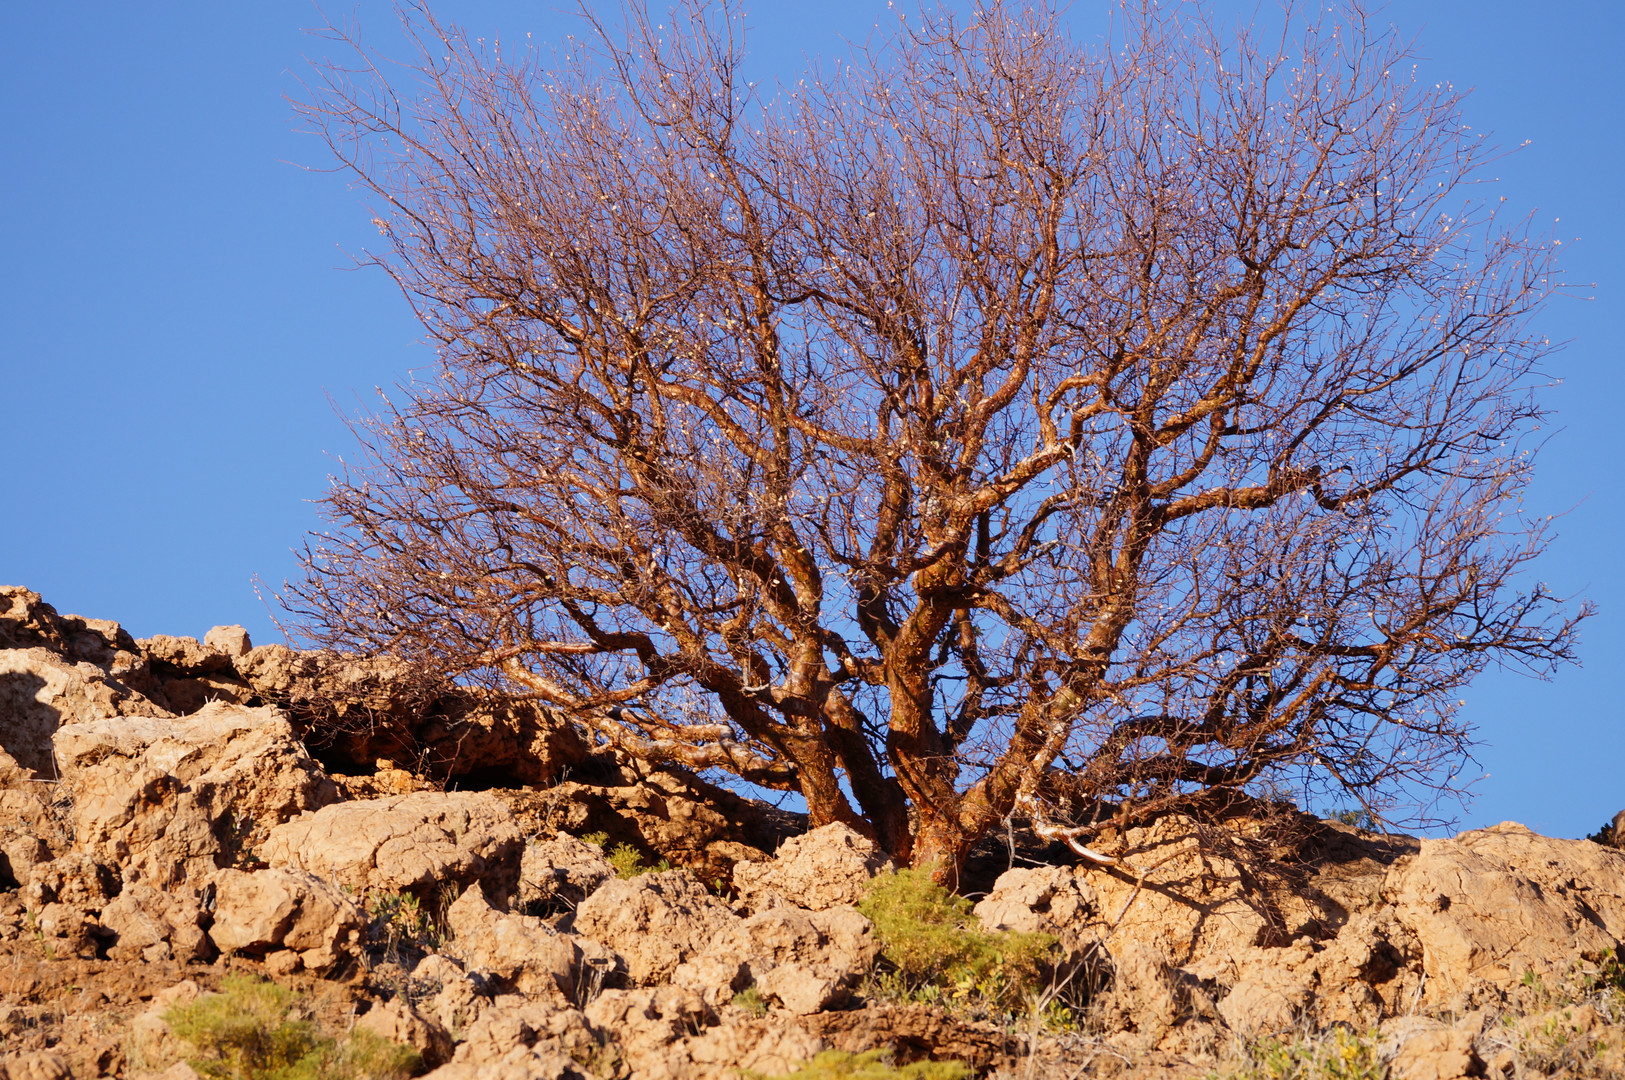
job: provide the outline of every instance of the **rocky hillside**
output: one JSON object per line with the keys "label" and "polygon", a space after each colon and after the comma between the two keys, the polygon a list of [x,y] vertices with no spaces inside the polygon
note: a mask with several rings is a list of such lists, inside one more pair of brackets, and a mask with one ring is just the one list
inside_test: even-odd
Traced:
{"label": "rocky hillside", "polygon": [[1377,835],[1304,817],[1279,834],[1280,809],[1213,825],[1172,817],[1114,838],[1121,867],[1081,867],[1021,832],[980,854],[961,901],[890,865],[869,841],[841,825],[819,829],[678,770],[642,770],[587,742],[549,712],[468,691],[420,685],[387,665],[251,643],[240,628],[136,641],[112,622],[60,615],[26,589],[0,589],[0,891],[0,1079],[129,1076],[552,1078],[802,1076],[1081,1076],[1425,1078],[1625,1075],[1625,852],[1604,843],[1544,838],[1511,823],[1438,841]]}

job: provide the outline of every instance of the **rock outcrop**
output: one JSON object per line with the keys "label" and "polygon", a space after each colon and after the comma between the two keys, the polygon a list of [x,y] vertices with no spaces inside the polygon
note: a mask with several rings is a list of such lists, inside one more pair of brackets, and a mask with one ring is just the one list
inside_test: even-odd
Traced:
{"label": "rock outcrop", "polygon": [[338,790],[308,755],[285,718],[273,709],[212,703],[193,715],[175,718],[123,717],[63,725],[53,737],[63,785],[72,801],[72,818],[78,847],[121,867],[124,878],[165,889],[234,864],[266,842],[279,823],[338,800]]}
{"label": "rock outcrop", "polygon": [[269,971],[286,974],[303,969],[326,972],[355,957],[364,919],[349,895],[329,881],[307,873],[283,869],[267,869],[254,872],[226,869],[213,876],[214,910],[210,935],[216,947],[227,953],[240,952],[264,958]]}
{"label": "rock outcrop", "polygon": [[[435,1080],[508,1077],[734,1080],[742,1070],[783,1075],[822,1050],[891,1049],[900,1062],[952,1058],[988,1076],[1135,1074],[1170,1080],[1212,1072],[1225,1054],[1307,1033],[1379,1057],[1391,1080],[1605,1076],[1625,1070],[1625,851],[1604,842],[1552,840],[1510,823],[1442,839],[1389,838],[1303,818],[1293,844],[1274,849],[1251,818],[1202,825],[1173,815],[1107,838],[1121,865],[1024,865],[985,873],[973,917],[983,930],[1045,934],[1056,940],[1033,1016],[967,1015],[976,980],[934,988],[932,1006],[882,991],[890,972],[873,924],[855,906],[889,862],[869,839],[842,824],[817,828],[676,769],[648,769],[592,749],[557,716],[423,684],[393,664],[252,644],[239,628],[135,641],[116,624],[57,614],[34,593],[0,589],[0,989],[0,1076],[182,1076],[186,1051],[165,1017],[244,970],[302,988],[301,1020],[412,1045]],[[642,873],[596,841],[670,859],[678,868]],[[487,777],[494,768],[503,786],[481,791],[441,791],[450,779]],[[350,767],[365,753],[379,758],[337,783],[323,764]],[[68,999],[102,1009],[70,1028]],[[1046,1036],[1046,1022],[1085,1030]]]}
{"label": "rock outcrop", "polygon": [[892,861],[870,840],[844,824],[833,823],[786,841],[771,861],[740,863],[734,867],[734,884],[746,903],[758,904],[772,894],[813,910],[854,904],[861,898],[864,885],[877,874],[892,868]]}
{"label": "rock outcrop", "polygon": [[503,904],[518,891],[523,839],[506,805],[484,793],[418,793],[330,805],[271,829],[259,853],[270,866],[302,870],[337,883],[356,892],[412,893],[424,901],[433,901],[438,890],[458,892],[479,882]]}

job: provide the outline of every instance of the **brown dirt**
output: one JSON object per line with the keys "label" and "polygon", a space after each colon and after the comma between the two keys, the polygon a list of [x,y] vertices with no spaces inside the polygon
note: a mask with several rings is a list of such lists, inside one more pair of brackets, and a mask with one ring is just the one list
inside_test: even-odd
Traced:
{"label": "brown dirt", "polygon": [[[216,990],[224,976],[237,971],[266,975],[261,964],[240,958],[226,958],[211,964],[126,962],[57,958],[41,942],[26,937],[0,942],[0,1045],[8,1056],[52,1049],[67,1060],[76,1080],[122,1074],[125,1064],[124,1040],[129,1020],[144,1010],[155,995],[189,978],[204,991]],[[306,995],[314,1020],[328,1030],[342,1030],[371,1003],[361,998],[359,981],[337,982],[294,974],[276,980]]]}

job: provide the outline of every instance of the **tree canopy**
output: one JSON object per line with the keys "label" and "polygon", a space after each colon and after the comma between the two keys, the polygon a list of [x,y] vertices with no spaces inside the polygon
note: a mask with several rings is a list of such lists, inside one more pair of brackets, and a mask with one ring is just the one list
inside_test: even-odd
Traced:
{"label": "tree canopy", "polygon": [[1548,347],[1528,321],[1557,285],[1547,243],[1478,187],[1494,148],[1464,125],[1454,89],[1418,81],[1407,44],[1353,10],[1293,14],[1275,31],[1223,31],[1197,7],[1122,9],[1107,41],[1077,44],[1055,11],[995,2],[968,13],[911,16],[873,45],[770,93],[744,82],[742,23],[730,7],[694,3],[661,20],[636,5],[556,52],[473,41],[422,13],[409,20],[420,57],[391,71],[360,49],[319,69],[303,109],[376,203],[380,253],[439,350],[436,369],[357,422],[366,450],[325,496],[335,528],[312,541],[293,602],[318,637],[538,698],[626,752],[802,793],[814,823],[853,822],[902,859],[954,868],[988,828],[1015,812],[1042,815],[1059,787],[1088,812],[1067,823],[1070,838],[1279,784],[1330,787],[1376,811],[1451,789],[1471,735],[1459,712],[1461,688],[1490,662],[1542,671],[1570,657],[1582,616],[1523,573],[1548,540],[1548,522],[1520,514],[1544,412],[1535,396]]}

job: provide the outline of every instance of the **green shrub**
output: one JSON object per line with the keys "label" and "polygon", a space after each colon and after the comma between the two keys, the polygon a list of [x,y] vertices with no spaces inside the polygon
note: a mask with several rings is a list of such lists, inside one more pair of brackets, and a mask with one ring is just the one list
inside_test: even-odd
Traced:
{"label": "green shrub", "polygon": [[299,1015],[299,995],[280,985],[241,974],[225,976],[220,993],[205,994],[188,1004],[171,1007],[163,1016],[175,1035],[197,1051],[186,1060],[197,1073],[212,1080],[405,1080],[422,1063],[416,1051],[367,1032],[355,1032],[343,1044],[323,1035],[314,1022]]}
{"label": "green shrub", "polygon": [[663,859],[657,864],[651,866],[644,863],[641,853],[629,844],[622,843],[608,852],[607,858],[619,878],[628,879],[645,874],[666,871],[672,868],[668,860]]}
{"label": "green shrub", "polygon": [[980,1000],[1008,1012],[1020,1007],[1031,990],[1037,986],[1054,954],[1056,940],[1050,935],[1009,931],[989,932],[980,929],[968,900],[954,896],[932,880],[929,868],[899,870],[872,878],[858,908],[874,925],[882,956],[892,970],[880,980],[881,988],[932,1001],[944,997],[957,1001]]}
{"label": "green shrub", "polygon": [[1595,972],[1583,976],[1586,989],[1593,993],[1606,993],[1625,994],[1625,961],[1616,949],[1608,949],[1603,951],[1597,962]]}
{"label": "green shrub", "polygon": [[403,945],[413,948],[438,945],[442,935],[418,897],[410,893],[400,892],[374,892],[367,894],[364,905],[368,921],[367,938],[370,943],[381,945],[388,951],[396,951]]}
{"label": "green shrub", "polygon": [[1367,831],[1376,831],[1379,824],[1369,811],[1362,808],[1340,809],[1327,810],[1323,816],[1328,819]]}
{"label": "green shrub", "polygon": [[612,849],[607,848],[609,838],[607,832],[595,831],[578,838],[583,842],[606,851],[606,857],[620,879],[628,879],[648,873],[663,872],[673,868],[667,859],[662,859],[652,866],[645,863],[642,854],[632,845],[625,843],[618,844]]}
{"label": "green shrub", "polygon": [[858,1053],[829,1050],[820,1053],[782,1077],[771,1077],[748,1071],[744,1075],[752,1080],[967,1080],[973,1073],[964,1063],[957,1061],[923,1061],[901,1066],[892,1065],[889,1050],[875,1050]]}
{"label": "green shrub", "polygon": [[1248,1048],[1248,1064],[1228,1071],[1209,1073],[1209,1080],[1385,1080],[1389,1071],[1381,1059],[1378,1048],[1379,1037],[1374,1033],[1362,1035],[1343,1028],[1335,1028],[1320,1038],[1285,1040],[1267,1039]]}
{"label": "green shrub", "polygon": [[765,1016],[768,1010],[767,1003],[756,986],[752,984],[734,995],[731,1003],[740,1008],[753,1018],[760,1018]]}

